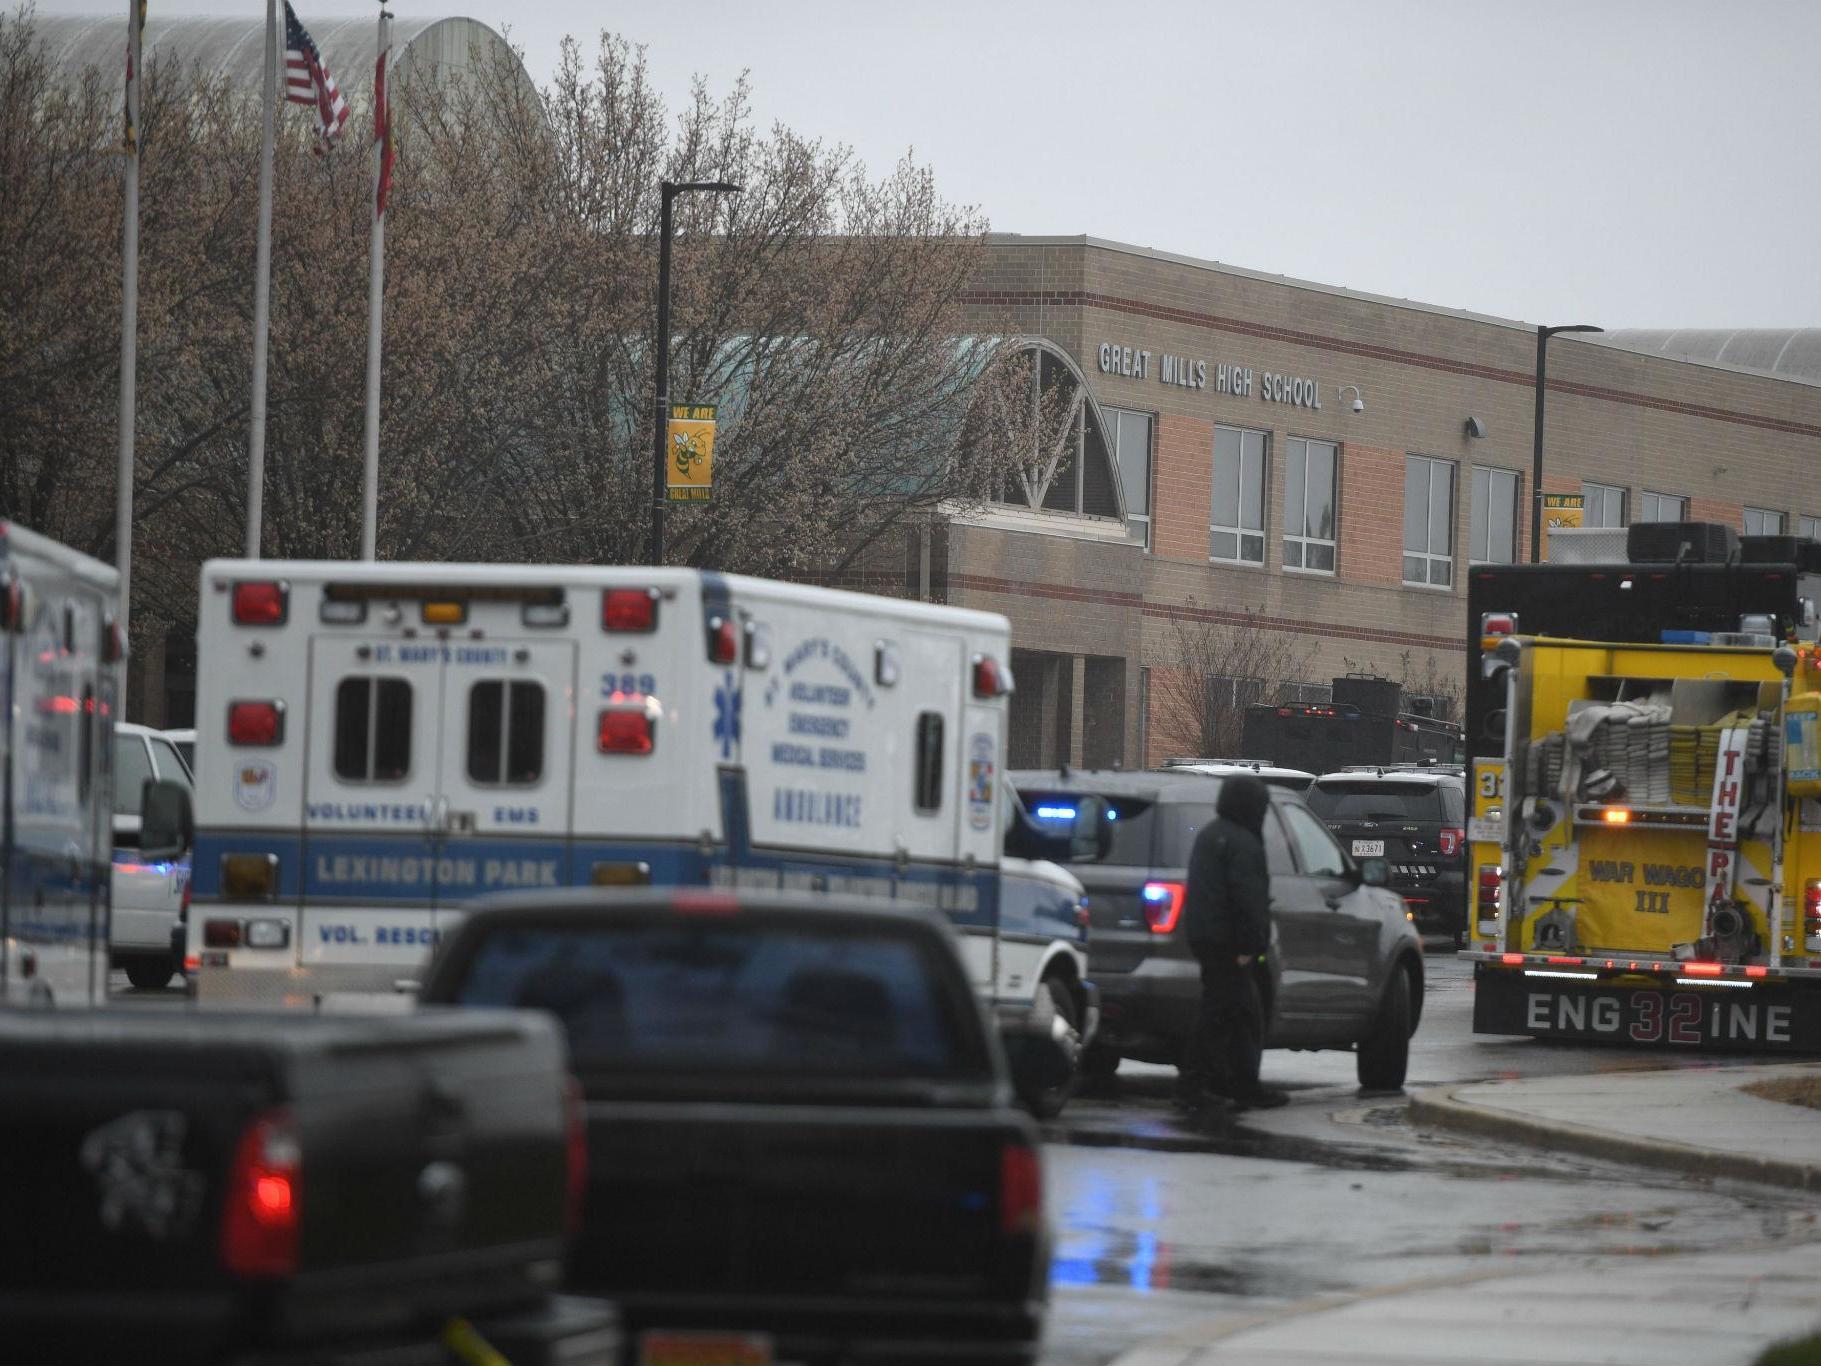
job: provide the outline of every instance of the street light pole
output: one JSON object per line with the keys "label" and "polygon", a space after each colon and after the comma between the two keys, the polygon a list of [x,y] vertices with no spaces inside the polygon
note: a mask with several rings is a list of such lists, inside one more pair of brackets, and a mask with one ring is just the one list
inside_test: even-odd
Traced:
{"label": "street light pole", "polygon": [[1599,333],[1604,329],[1593,325],[1578,325],[1538,326],[1534,386],[1533,457],[1533,502],[1530,544],[1530,562],[1539,563],[1543,512],[1544,431],[1547,345],[1549,337],[1562,333]]}
{"label": "street light pole", "polygon": [[652,507],[647,561],[653,566],[662,565],[665,557],[665,529],[667,433],[669,412],[670,268],[673,199],[686,192],[738,193],[741,187],[727,182],[660,182],[661,205],[656,334]]}

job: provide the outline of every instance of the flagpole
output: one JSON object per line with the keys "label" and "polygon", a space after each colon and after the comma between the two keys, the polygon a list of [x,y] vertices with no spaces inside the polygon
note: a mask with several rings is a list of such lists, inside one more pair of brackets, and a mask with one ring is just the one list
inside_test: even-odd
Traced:
{"label": "flagpole", "polygon": [[260,558],[263,511],[264,449],[266,417],[266,393],[275,107],[277,96],[278,34],[276,0],[267,0],[262,147],[260,169],[254,305],[251,411],[248,452],[248,491],[247,495],[245,553],[248,558]]}
{"label": "flagpole", "polygon": [[367,357],[365,433],[361,541],[361,558],[367,561],[376,560],[376,547],[385,228],[384,184],[386,173],[385,159],[390,140],[388,72],[390,18],[382,2],[379,16],[374,90],[375,132],[373,151],[373,196],[370,235],[369,326]]}
{"label": "flagpole", "polygon": [[[140,84],[143,42],[144,0],[128,0],[129,20],[124,152],[123,300],[121,337],[115,556],[119,579],[119,606],[118,625],[124,639],[129,626],[135,465],[137,278],[138,273]],[[123,652],[116,701],[116,716],[125,716],[127,661]]]}

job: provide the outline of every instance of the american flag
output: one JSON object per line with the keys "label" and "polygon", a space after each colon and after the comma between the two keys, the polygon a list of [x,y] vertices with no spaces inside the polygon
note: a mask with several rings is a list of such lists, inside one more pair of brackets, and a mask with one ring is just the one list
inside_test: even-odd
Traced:
{"label": "american flag", "polygon": [[350,110],[332,75],[322,61],[319,51],[287,0],[285,7],[286,33],[286,100],[314,108],[319,155],[331,150],[349,116]]}

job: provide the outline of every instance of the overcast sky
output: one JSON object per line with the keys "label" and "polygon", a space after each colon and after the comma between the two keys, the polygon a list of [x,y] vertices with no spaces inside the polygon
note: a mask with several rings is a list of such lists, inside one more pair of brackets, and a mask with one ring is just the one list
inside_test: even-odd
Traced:
{"label": "overcast sky", "polygon": [[[993,0],[659,0],[605,6],[574,0],[392,0],[400,18],[461,13],[510,31],[535,79],[547,79],[565,32],[591,43],[603,24],[646,46],[656,81],[678,103],[695,73],[720,92],[747,69],[759,118],[852,147],[877,170],[912,148],[951,199],[980,206],[998,231],[1097,236],[1331,284],[1534,322],[1638,326],[1821,325],[1821,173],[1821,2],[1789,0],[1052,0],[1041,5]],[[258,0],[150,0],[162,13],[264,13]],[[300,16],[374,12],[353,0],[295,0]],[[123,9],[93,0],[38,0],[46,15]]]}

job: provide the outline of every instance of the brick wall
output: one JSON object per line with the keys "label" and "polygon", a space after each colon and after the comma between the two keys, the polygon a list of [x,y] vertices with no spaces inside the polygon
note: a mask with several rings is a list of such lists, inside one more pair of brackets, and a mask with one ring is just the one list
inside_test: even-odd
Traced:
{"label": "brick wall", "polygon": [[1402,581],[1402,531],[1404,511],[1405,452],[1352,443],[1342,450],[1340,465],[1341,496],[1337,572],[1342,579],[1362,583],[1400,585]]}
{"label": "brick wall", "polygon": [[[1156,414],[1153,553],[1081,539],[1060,521],[1053,531],[956,526],[944,559],[953,601],[1007,613],[1020,648],[1127,662],[1125,697],[1136,700],[1138,668],[1151,667],[1153,700],[1172,661],[1171,623],[1179,618],[1235,622],[1254,611],[1258,628],[1290,644],[1312,680],[1356,666],[1388,674],[1465,671],[1464,592],[1474,464],[1518,474],[1517,559],[1528,558],[1535,328],[1072,239],[1001,239],[991,245],[971,303],[981,331],[1041,333],[1072,353],[1099,402]],[[1578,492],[1584,478],[1627,488],[1634,510],[1644,489],[1690,499],[1690,516],[1741,526],[1741,504],[1784,510],[1792,530],[1798,514],[1821,515],[1821,485],[1810,477],[1821,450],[1821,387],[1631,352],[1565,336],[1551,346],[1546,491]],[[1266,558],[1260,567],[1210,563],[1207,542],[1213,426],[1222,423],[1268,431],[1270,456]],[[1339,550],[1336,576],[1283,571],[1284,451],[1300,435],[1340,446]],[[1402,586],[1403,461],[1408,452],[1448,461],[1456,466],[1455,586],[1447,591]],[[1290,404],[1262,397],[1266,372],[1314,380],[1317,400]],[[1102,343],[1150,352],[1146,377],[1099,370]],[[1160,382],[1164,353],[1206,362],[1207,384],[1187,387]],[[1252,369],[1251,393],[1219,392],[1219,364]],[[1174,743],[1152,716],[1146,760],[1159,759]],[[1343,385],[1359,386],[1363,412],[1339,397]],[[1136,715],[1127,720],[1127,744],[1136,757]],[[1469,437],[1466,418],[1477,417],[1486,435]]]}

